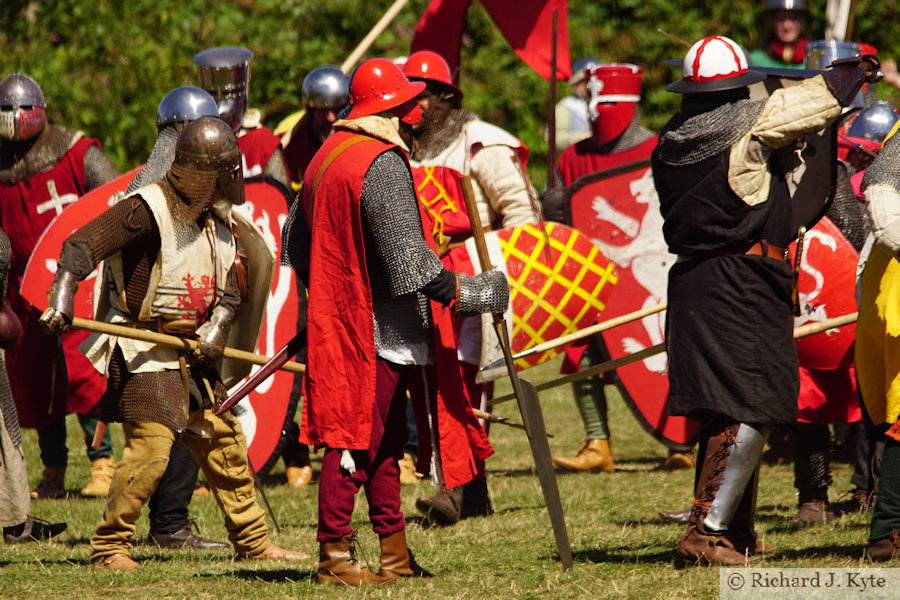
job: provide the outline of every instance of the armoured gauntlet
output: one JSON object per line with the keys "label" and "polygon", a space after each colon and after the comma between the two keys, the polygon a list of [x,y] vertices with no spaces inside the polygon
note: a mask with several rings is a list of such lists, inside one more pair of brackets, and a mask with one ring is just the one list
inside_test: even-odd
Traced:
{"label": "armoured gauntlet", "polygon": [[823,75],[825,82],[829,89],[842,106],[849,106],[860,89],[864,82],[874,83],[881,80],[884,75],[877,57],[870,55],[865,56],[835,60],[830,67]]}
{"label": "armoured gauntlet", "polygon": [[509,286],[507,278],[503,272],[496,270],[490,270],[471,277],[462,273],[457,273],[457,290],[454,311],[457,316],[472,316],[483,313],[502,314],[506,311],[509,303]]}
{"label": "armoured gauntlet", "polygon": [[222,357],[235,312],[229,307],[218,305],[213,309],[210,319],[196,330],[199,337],[198,346],[194,352],[194,358],[202,363],[211,364]]}
{"label": "armoured gauntlet", "polygon": [[77,288],[77,278],[72,272],[62,269],[58,269],[49,292],[48,306],[39,319],[45,331],[49,334],[59,335],[69,330],[74,316],[74,299]]}

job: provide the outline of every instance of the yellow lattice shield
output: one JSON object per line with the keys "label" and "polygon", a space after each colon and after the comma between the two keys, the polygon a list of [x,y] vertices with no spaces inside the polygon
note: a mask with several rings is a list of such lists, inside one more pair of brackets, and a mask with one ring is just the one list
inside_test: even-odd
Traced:
{"label": "yellow lattice shield", "polygon": [[[544,342],[555,339],[593,324],[604,309],[618,279],[614,266],[586,236],[559,223],[543,223],[543,229],[537,224],[506,228],[496,232],[496,238],[503,256],[510,285],[513,320],[511,340],[513,353],[517,353]],[[526,368],[549,360],[565,347],[517,360],[518,369]]]}

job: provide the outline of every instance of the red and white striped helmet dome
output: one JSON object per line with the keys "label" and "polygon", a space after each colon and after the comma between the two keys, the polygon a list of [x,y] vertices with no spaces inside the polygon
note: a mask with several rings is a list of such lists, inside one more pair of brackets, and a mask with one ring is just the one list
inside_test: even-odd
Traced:
{"label": "red and white striped helmet dome", "polygon": [[749,62],[743,49],[731,39],[723,36],[711,36],[702,39],[694,44],[688,51],[683,62],[683,75],[682,79],[667,86],[668,91],[683,93],[700,93],[715,92],[743,87],[765,79],[765,74],[756,71],[748,70]]}

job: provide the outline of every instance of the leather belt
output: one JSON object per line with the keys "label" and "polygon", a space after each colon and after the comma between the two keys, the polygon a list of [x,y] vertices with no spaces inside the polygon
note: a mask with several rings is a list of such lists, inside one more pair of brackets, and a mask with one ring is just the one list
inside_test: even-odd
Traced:
{"label": "leather belt", "polygon": [[786,253],[785,249],[769,244],[766,240],[762,240],[754,244],[745,252],[745,254],[763,256],[782,262],[786,261]]}

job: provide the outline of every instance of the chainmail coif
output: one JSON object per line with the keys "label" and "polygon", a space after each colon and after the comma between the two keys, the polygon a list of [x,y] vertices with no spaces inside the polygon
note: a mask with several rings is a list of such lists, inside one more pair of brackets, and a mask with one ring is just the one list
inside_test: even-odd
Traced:
{"label": "chainmail coif", "polygon": [[768,99],[752,100],[745,99],[724,104],[712,110],[694,115],[679,113],[669,122],[660,134],[656,155],[665,164],[675,167],[692,165],[724,152],[743,136],[758,119]]}
{"label": "chainmail coif", "polygon": [[160,128],[157,139],[145,165],[128,185],[126,195],[140,188],[157,182],[164,177],[174,160],[175,148],[178,138],[178,132],[174,124],[168,124]]}
{"label": "chainmail coif", "polygon": [[477,119],[477,115],[467,110],[460,108],[451,108],[441,127],[416,139],[415,149],[409,154],[411,159],[419,161],[431,159],[439,154],[452,142],[458,137],[467,123]]}
{"label": "chainmail coif", "polygon": [[889,186],[900,191],[900,147],[900,135],[895,135],[889,139],[875,160],[869,165],[863,177],[862,186],[863,192],[869,185],[880,184]]}

